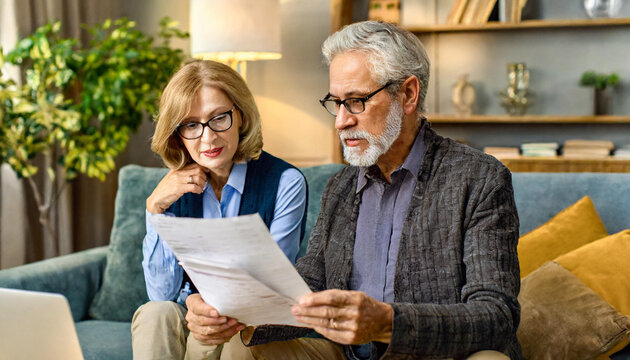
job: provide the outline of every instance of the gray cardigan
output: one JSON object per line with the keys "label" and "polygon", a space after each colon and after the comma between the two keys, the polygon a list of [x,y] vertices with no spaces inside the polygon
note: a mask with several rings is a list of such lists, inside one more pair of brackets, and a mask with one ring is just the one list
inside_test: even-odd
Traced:
{"label": "gray cardigan", "polygon": [[[421,357],[461,357],[479,350],[492,349],[504,352],[513,359],[522,359],[521,349],[515,334],[520,318],[520,308],[517,298],[520,286],[517,246],[519,224],[514,199],[510,172],[497,159],[438,135],[428,127],[425,136],[426,152],[402,231],[394,287],[395,302],[391,304],[394,311],[393,332],[390,344],[373,344],[373,359],[377,353],[384,359],[415,359]],[[357,218],[361,195],[355,193],[358,167],[346,167],[330,179],[322,196],[322,208],[310,238],[307,254],[295,264],[298,271],[314,292],[329,289],[348,289],[351,270]],[[304,336],[308,329],[280,326],[263,326],[256,329],[248,346]]]}

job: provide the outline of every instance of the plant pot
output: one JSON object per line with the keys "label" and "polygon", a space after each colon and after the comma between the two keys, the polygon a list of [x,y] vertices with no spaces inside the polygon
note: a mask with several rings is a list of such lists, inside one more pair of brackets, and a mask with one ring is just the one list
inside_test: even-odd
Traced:
{"label": "plant pot", "polygon": [[608,87],[603,89],[595,89],[594,104],[594,115],[611,115],[612,93]]}

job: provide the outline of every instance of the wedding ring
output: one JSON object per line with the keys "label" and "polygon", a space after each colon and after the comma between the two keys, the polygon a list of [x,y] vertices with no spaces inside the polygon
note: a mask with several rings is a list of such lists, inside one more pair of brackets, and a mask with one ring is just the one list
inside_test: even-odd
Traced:
{"label": "wedding ring", "polygon": [[329,322],[329,327],[333,329],[336,329],[336,325],[337,325],[332,317],[331,319],[330,317]]}
{"label": "wedding ring", "polygon": [[188,184],[192,184],[193,182],[193,176],[191,175],[190,174]]}

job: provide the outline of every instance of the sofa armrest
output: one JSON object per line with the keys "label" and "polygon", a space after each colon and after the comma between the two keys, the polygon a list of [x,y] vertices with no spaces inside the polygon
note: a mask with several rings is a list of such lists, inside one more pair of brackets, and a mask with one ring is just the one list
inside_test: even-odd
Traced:
{"label": "sofa armrest", "polygon": [[86,318],[88,310],[93,298],[100,287],[102,282],[102,275],[106,264],[107,246],[103,246],[24,265],[0,271],[0,287],[57,293],[63,294],[69,301],[74,321],[79,321]]}

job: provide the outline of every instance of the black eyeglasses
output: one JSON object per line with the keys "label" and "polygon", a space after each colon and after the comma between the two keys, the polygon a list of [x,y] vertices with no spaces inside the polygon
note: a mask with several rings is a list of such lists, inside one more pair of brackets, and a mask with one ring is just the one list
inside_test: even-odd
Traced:
{"label": "black eyeglasses", "polygon": [[336,99],[330,99],[331,95],[329,94],[323,99],[319,100],[322,106],[333,116],[337,116],[341,105],[345,107],[347,111],[353,114],[359,114],[365,111],[365,102],[367,101],[379,92],[391,85],[394,82],[390,81],[380,88],[367,95],[363,97],[358,97],[348,98],[344,100]]}
{"label": "black eyeglasses", "polygon": [[198,122],[189,122],[178,125],[175,131],[182,137],[189,140],[193,140],[201,137],[202,136],[206,126],[215,132],[223,132],[229,130],[233,123],[233,112],[235,109],[235,104],[231,110],[217,115],[211,118],[206,123]]}

